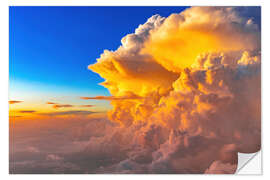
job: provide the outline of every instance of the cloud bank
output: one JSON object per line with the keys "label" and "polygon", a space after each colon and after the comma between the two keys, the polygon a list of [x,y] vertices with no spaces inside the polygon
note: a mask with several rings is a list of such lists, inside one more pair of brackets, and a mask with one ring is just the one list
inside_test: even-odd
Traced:
{"label": "cloud bank", "polygon": [[[256,7],[192,7],[178,14],[173,14],[166,18],[156,15],[148,19],[146,23],[139,26],[133,34],[128,34],[121,40],[122,44],[116,51],[105,50],[95,64],[89,65],[89,69],[98,74],[106,80],[101,84],[109,90],[113,98],[110,98],[113,108],[108,114],[110,120],[119,126],[103,138],[96,139],[90,139],[90,147],[94,149],[112,148],[111,152],[104,153],[114,158],[114,149],[124,156],[118,162],[108,166],[99,168],[97,172],[114,173],[234,173],[237,166],[237,152],[244,152],[249,153],[259,151],[261,144],[261,87],[260,22],[255,22],[254,12],[260,13],[260,9]],[[125,101],[129,97],[143,97],[132,101]],[[88,98],[92,99],[106,99],[104,98]]]}

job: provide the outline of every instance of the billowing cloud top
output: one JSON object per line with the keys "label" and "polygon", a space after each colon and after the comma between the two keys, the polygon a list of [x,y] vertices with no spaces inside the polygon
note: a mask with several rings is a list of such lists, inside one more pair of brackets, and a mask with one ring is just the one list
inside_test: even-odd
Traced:
{"label": "billowing cloud top", "polygon": [[[105,50],[95,64],[89,65],[89,69],[97,73],[106,80],[101,84],[108,89],[112,95],[111,102],[113,108],[108,114],[111,120],[120,126],[112,133],[116,133],[114,141],[118,142],[116,146],[119,150],[124,149],[125,159],[107,168],[100,168],[101,172],[113,172],[134,173],[138,172],[155,173],[229,173],[235,172],[237,160],[236,152],[254,152],[260,149],[260,131],[261,110],[260,101],[261,81],[260,30],[259,23],[255,21],[254,12],[259,12],[257,7],[192,7],[178,14],[173,14],[166,18],[156,15],[149,18],[145,24],[139,26],[133,34],[129,34],[121,39],[122,45],[115,51]],[[131,101],[132,97],[143,97]],[[110,142],[104,137],[103,141]],[[256,14],[256,18],[260,15]]]}

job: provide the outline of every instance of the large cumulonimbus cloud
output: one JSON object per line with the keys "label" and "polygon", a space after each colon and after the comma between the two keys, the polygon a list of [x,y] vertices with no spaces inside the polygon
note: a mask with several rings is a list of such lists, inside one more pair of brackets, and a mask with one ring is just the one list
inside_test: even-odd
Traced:
{"label": "large cumulonimbus cloud", "polygon": [[121,40],[122,44],[116,51],[105,50],[95,64],[89,65],[89,69],[97,73],[106,80],[101,85],[107,88],[115,99],[111,98],[112,110],[107,113],[111,121],[116,124],[104,136],[91,138],[86,151],[102,158],[110,159],[110,163],[96,169],[95,172],[120,173],[234,173],[237,166],[237,152],[245,152],[249,153],[259,151],[261,144],[261,84],[260,25],[258,18],[260,10],[254,7],[241,8],[237,7],[192,7],[178,14],[173,14],[166,18],[156,15],[149,18],[145,24],[139,26],[133,34],[129,34]]}

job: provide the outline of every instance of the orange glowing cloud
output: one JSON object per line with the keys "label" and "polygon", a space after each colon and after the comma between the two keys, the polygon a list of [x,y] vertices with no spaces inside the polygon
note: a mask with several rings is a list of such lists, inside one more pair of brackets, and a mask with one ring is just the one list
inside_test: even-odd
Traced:
{"label": "orange glowing cloud", "polygon": [[46,104],[53,104],[51,105],[55,104],[59,104],[58,103],[50,102],[46,102]]}
{"label": "orange glowing cloud", "polygon": [[260,48],[260,33],[257,25],[253,23],[252,19],[239,17],[237,12],[233,9],[206,7],[203,8],[199,7],[194,7],[179,14],[174,14],[168,17],[159,28],[152,29],[149,38],[145,43],[142,52],[150,54],[157,62],[170,71],[177,72],[181,72],[182,69],[191,66],[198,55],[208,52],[227,52],[248,50],[252,50]]}
{"label": "orange glowing cloud", "polygon": [[9,103],[10,104],[22,103],[23,101],[10,100]]}
{"label": "orange glowing cloud", "polygon": [[32,110],[22,110],[17,112],[21,113],[36,113],[38,111]]}
{"label": "orange glowing cloud", "polygon": [[[173,14],[167,18],[156,15],[148,19],[146,23],[140,26],[136,29],[134,34],[130,34],[126,36],[121,40],[122,44],[115,52],[105,50],[99,59],[97,59],[97,63],[89,66],[90,69],[98,73],[101,77],[105,78],[105,82],[100,83],[110,91],[113,96],[105,97],[101,96],[93,97],[80,97],[84,99],[112,100],[113,110],[108,113],[112,119],[121,119],[120,122],[127,118],[126,114],[121,115],[121,108],[130,113],[132,121],[138,121],[135,119],[142,119],[151,114],[154,109],[160,102],[166,96],[174,90],[183,92],[192,91],[199,87],[201,91],[207,92],[209,88],[205,87],[202,82],[188,80],[193,72],[217,66],[229,65],[234,67],[244,63],[255,62],[252,64],[260,64],[260,55],[258,49],[260,49],[260,32],[257,25],[252,20],[252,18],[239,16],[238,12],[234,8],[193,7],[179,14]],[[206,79],[208,83],[214,83],[209,70],[206,74]],[[113,100],[119,100],[135,99],[142,99],[136,102],[117,102]],[[202,111],[211,108],[208,104],[202,103],[199,107]],[[220,80],[220,92],[225,90],[221,88],[227,88]],[[229,96],[229,92],[222,92]],[[212,91],[218,91],[217,87]],[[177,85],[178,82],[182,84]]]}
{"label": "orange glowing cloud", "polygon": [[[53,102],[46,102],[46,104],[52,105],[52,107],[56,109],[63,108],[80,107],[93,107],[93,105],[77,105],[65,104],[61,104]],[[81,99],[86,99],[89,97],[81,97]]]}
{"label": "orange glowing cloud", "polygon": [[67,104],[55,104],[54,103],[53,108],[59,109],[57,108],[62,108],[73,107],[73,105]]}
{"label": "orange glowing cloud", "polygon": [[87,100],[110,100],[108,101],[115,100],[129,100],[142,99],[142,97],[136,96],[123,96],[119,97],[113,96],[98,96],[94,97],[80,97],[80,99]]}
{"label": "orange glowing cloud", "polygon": [[72,110],[70,111],[63,111],[53,112],[43,113],[39,113],[39,115],[50,116],[63,116],[78,115],[89,115],[97,112],[90,111],[76,110]]}
{"label": "orange glowing cloud", "polygon": [[[139,147],[149,152],[152,159],[150,165],[145,165],[149,172],[155,171],[155,168],[165,165],[178,172],[185,172],[186,168],[193,169],[196,164],[187,164],[192,161],[204,163],[201,167],[197,167],[196,172],[216,173],[232,173],[236,169],[234,156],[236,152],[256,152],[261,148],[260,136],[261,109],[260,105],[261,89],[261,76],[260,29],[251,16],[241,13],[248,10],[228,7],[192,7],[178,14],[173,14],[166,18],[156,15],[148,19],[146,23],[139,26],[134,33],[123,37],[121,46],[115,51],[105,50],[95,64],[88,65],[89,69],[99,74],[105,81],[101,84],[109,90],[113,96],[81,97],[81,99],[111,100],[112,109],[108,113],[109,119],[120,126],[117,132],[118,141],[124,142],[125,146]],[[132,160],[139,157],[134,155],[125,162],[139,171],[137,164]],[[234,150],[230,151],[230,156],[224,155],[224,149],[229,144],[233,144]],[[109,168],[125,169],[119,164]],[[143,155],[137,152],[131,152],[137,154]],[[230,158],[223,160],[225,156]],[[211,150],[207,150],[211,145]]]}
{"label": "orange glowing cloud", "polygon": [[93,107],[95,105],[81,105],[78,107]]}

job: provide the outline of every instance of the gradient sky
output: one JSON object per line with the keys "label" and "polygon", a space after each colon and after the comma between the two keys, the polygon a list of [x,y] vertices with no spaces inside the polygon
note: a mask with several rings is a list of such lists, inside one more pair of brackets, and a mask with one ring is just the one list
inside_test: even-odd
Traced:
{"label": "gradient sky", "polygon": [[[108,90],[97,84],[104,80],[98,75],[87,69],[87,66],[94,63],[104,49],[115,50],[119,47],[121,38],[130,33],[133,33],[139,24],[143,24],[150,17],[155,14],[159,14],[166,17],[172,13],[178,13],[185,9],[185,7],[10,7],[10,67],[9,77],[10,81],[9,100],[22,100],[29,103],[40,102],[40,105],[46,101],[57,101],[61,103],[75,103],[79,104],[86,102],[77,98],[80,96],[110,95]],[[101,103],[92,99],[91,103]],[[108,102],[102,102],[104,104],[108,104]]]}

